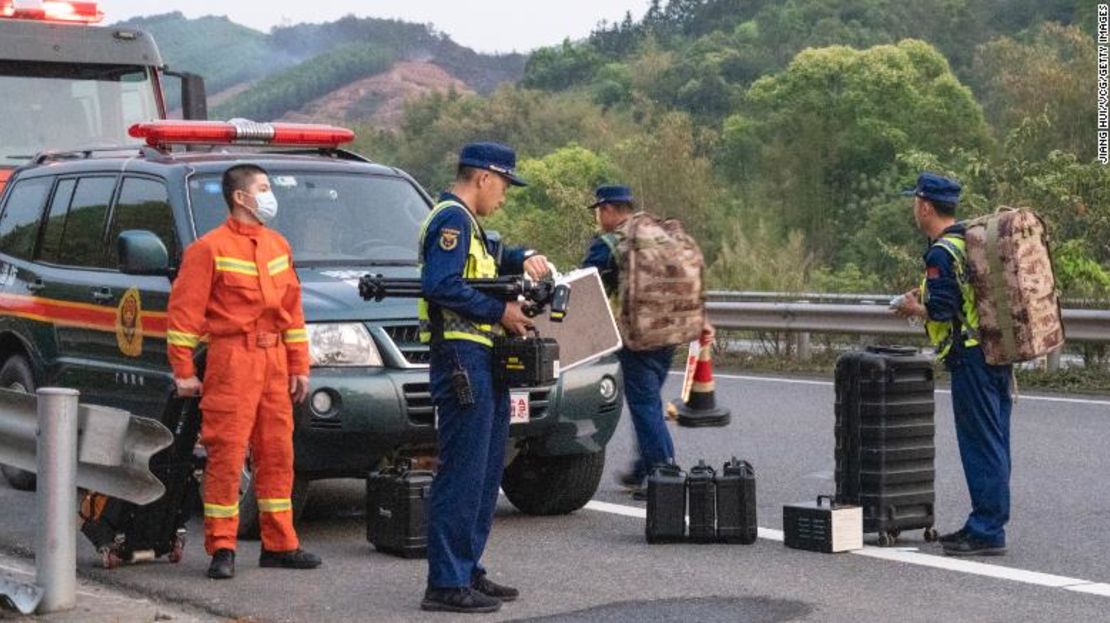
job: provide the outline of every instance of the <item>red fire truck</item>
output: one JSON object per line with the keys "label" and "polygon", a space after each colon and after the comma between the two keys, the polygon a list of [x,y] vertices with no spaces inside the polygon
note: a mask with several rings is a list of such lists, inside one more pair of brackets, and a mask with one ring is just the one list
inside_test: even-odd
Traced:
{"label": "red fire truck", "polygon": [[[168,109],[180,109],[182,118],[206,119],[204,81],[194,74],[168,71],[150,34],[129,28],[96,26],[104,17],[95,1],[59,0],[0,0],[0,106],[0,191],[15,167],[30,163],[45,152],[89,152],[136,146],[140,141],[128,136],[127,129],[134,123],[166,118]],[[162,91],[166,80],[180,80],[181,103],[168,104]]]}

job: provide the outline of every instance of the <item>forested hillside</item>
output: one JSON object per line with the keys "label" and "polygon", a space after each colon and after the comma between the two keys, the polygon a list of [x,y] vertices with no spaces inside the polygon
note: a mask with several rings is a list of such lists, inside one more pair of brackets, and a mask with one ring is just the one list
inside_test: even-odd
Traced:
{"label": "forested hillside", "polygon": [[[425,25],[382,19],[346,17],[331,23],[283,26],[265,34],[233,23],[222,17],[187,18],[177,12],[133,19],[122,24],[149,31],[157,41],[164,59],[173,69],[197,72],[205,77],[210,99],[210,113],[213,118],[245,117],[262,120],[296,117],[301,109],[354,82],[385,73],[396,63],[418,62],[426,67],[424,74],[443,79],[417,81],[417,92],[448,91],[460,81],[467,91],[488,94],[500,84],[517,82],[522,76],[525,59],[522,55],[486,55],[473,52]],[[403,102],[392,101],[413,96],[413,83],[378,80],[371,90],[354,99],[348,95],[345,110],[330,109],[333,123],[373,119],[378,109],[399,107]]]}
{"label": "forested hillside", "polygon": [[515,194],[494,224],[507,235],[545,249],[564,264],[577,261],[593,227],[585,205],[594,184],[618,179],[632,184],[648,209],[682,217],[702,241],[711,261],[710,278],[717,288],[900,291],[916,281],[924,241],[914,228],[908,200],[897,195],[924,168],[952,175],[965,185],[962,216],[978,215],[1004,204],[1035,207],[1051,224],[1060,282],[1068,296],[1110,298],[1110,171],[1095,161],[1095,4],[1069,0],[785,0],[672,0],[654,3],[644,18],[600,25],[588,38],[533,52],[521,82],[485,96],[436,93],[410,105],[399,130],[386,132],[362,127],[359,147],[374,157],[408,169],[433,190],[449,182],[454,151],[467,139],[490,138],[516,144],[524,158],[521,169],[535,184]]}

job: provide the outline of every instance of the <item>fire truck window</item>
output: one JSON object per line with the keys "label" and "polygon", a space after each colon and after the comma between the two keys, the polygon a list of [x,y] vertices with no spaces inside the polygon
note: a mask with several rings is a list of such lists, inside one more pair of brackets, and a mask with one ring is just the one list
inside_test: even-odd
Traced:
{"label": "fire truck window", "polygon": [[45,199],[54,178],[38,178],[18,181],[10,190],[3,214],[0,218],[0,252],[23,259],[29,259],[32,253]]}
{"label": "fire truck window", "polygon": [[167,248],[171,264],[176,264],[179,247],[166,187],[162,182],[141,178],[125,178],[113,215],[113,220],[108,241],[109,257],[109,266],[118,266],[118,248],[116,241],[120,232],[128,230],[144,230],[152,232],[160,238]]}

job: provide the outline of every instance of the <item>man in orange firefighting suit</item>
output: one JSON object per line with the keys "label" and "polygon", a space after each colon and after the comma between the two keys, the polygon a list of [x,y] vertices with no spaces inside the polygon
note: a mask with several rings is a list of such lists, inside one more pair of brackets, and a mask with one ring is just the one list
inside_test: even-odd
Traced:
{"label": "man in orange firefighting suit", "polygon": [[[216,579],[233,578],[237,530],[240,476],[249,446],[257,493],[262,543],[260,566],[305,569],[320,566],[321,558],[300,549],[293,523],[291,493],[293,477],[292,400],[302,402],[308,391],[309,360],[299,281],[294,271],[290,245],[280,234],[264,226],[278,211],[265,170],[248,164],[230,167],[223,175],[222,190],[230,211],[229,220],[187,247],[169,299],[167,341],[177,391],[180,396],[201,396],[202,423],[201,440],[208,454],[203,487],[205,546],[212,559],[207,576]],[[209,338],[204,386],[194,370],[193,352],[204,335]]]}

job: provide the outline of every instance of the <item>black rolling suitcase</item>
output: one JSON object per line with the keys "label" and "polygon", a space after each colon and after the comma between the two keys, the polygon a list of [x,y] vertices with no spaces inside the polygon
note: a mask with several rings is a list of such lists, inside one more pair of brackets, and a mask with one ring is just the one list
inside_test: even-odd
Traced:
{"label": "black rolling suitcase", "polygon": [[837,360],[835,376],[836,401],[835,456],[836,503],[862,506],[864,533],[879,533],[879,545],[893,545],[901,531],[924,528],[926,541],[936,540],[935,519],[934,373],[931,359],[917,354],[916,349],[901,347],[869,347],[864,351],[845,354]]}
{"label": "black rolling suitcase", "polygon": [[405,558],[419,558],[426,556],[428,503],[433,477],[432,471],[413,470],[411,460],[402,460],[392,467],[368,475],[366,500],[367,540],[378,550]]}
{"label": "black rolling suitcase", "polygon": [[150,470],[166,487],[166,493],[157,501],[141,506],[94,492],[87,493],[81,504],[81,531],[96,547],[106,568],[112,568],[124,563],[148,560],[167,555],[170,562],[180,562],[185,542],[185,525],[198,493],[197,473],[201,467],[194,451],[199,435],[201,420],[198,400],[170,398],[162,422],[174,435],[173,444],[151,457]]}

